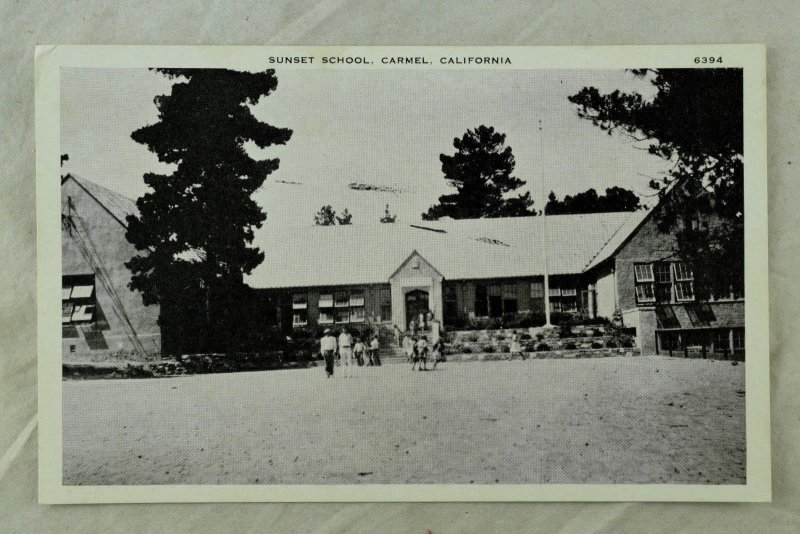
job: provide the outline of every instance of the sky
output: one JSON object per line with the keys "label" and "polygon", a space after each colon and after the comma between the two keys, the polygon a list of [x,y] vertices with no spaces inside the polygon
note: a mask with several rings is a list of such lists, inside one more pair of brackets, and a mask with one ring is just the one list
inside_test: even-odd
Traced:
{"label": "sky", "polygon": [[[387,203],[402,222],[415,222],[442,194],[454,191],[443,178],[439,154],[453,154],[453,139],[484,124],[506,134],[516,160],[515,176],[527,182],[518,192],[530,191],[537,209],[542,209],[551,189],[561,198],[593,187],[601,194],[607,187],[621,186],[649,196],[648,179],[664,174],[668,163],[645,152],[646,145],[616,134],[610,136],[576,114],[576,107],[566,99],[586,85],[608,92],[618,89],[653,96],[653,86],[625,71],[589,70],[341,70],[306,70],[277,68],[278,88],[254,107],[254,116],[273,125],[293,129],[292,139],[285,145],[251,150],[255,157],[279,157],[280,165],[254,197],[268,214],[267,225],[285,227],[310,225],[318,208],[329,203],[335,210],[350,209],[355,224],[378,221]],[[64,69],[61,74],[61,152],[70,155],[63,169],[135,199],[147,190],[142,178],[145,172],[170,172],[146,147],[133,142],[130,133],[158,119],[153,97],[170,93],[172,82],[160,74],[142,69]],[[352,191],[348,186],[351,181],[393,187],[400,193]]]}

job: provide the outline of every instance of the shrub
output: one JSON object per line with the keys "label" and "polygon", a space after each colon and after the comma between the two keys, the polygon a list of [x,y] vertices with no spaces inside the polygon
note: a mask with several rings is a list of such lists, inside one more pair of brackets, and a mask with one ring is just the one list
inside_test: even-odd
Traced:
{"label": "shrub", "polygon": [[564,349],[569,350],[573,350],[577,349],[577,345],[573,342],[568,342],[564,345]]}
{"label": "shrub", "polygon": [[501,344],[499,347],[499,352],[502,353],[508,353],[510,352],[510,348],[509,346],[505,344]]}
{"label": "shrub", "polygon": [[473,352],[471,348],[469,347],[464,347],[461,351],[462,354],[472,354]]}
{"label": "shrub", "polygon": [[526,333],[522,333],[520,336],[520,341],[527,341],[532,339],[532,337],[530,334]]}
{"label": "shrub", "polygon": [[540,343],[536,346],[535,350],[538,352],[543,352],[550,351],[551,347],[546,343]]}
{"label": "shrub", "polygon": [[608,339],[605,344],[606,348],[618,348],[619,346],[618,342],[617,341],[613,339]]}
{"label": "shrub", "polygon": [[536,336],[535,336],[538,341],[542,341],[544,339],[544,335],[541,333],[537,333]]}
{"label": "shrub", "polygon": [[573,333],[571,327],[567,326],[561,326],[559,329],[559,337],[563,339],[564,338],[568,338],[573,337]]}
{"label": "shrub", "polygon": [[598,341],[594,341],[593,343],[592,341],[591,347],[594,349],[598,349],[603,348],[603,344],[602,343]]}
{"label": "shrub", "polygon": [[628,337],[623,337],[620,342],[620,346],[624,348],[630,348],[634,347],[634,342],[632,338]]}
{"label": "shrub", "polygon": [[485,353],[494,353],[495,351],[495,347],[491,345],[484,345],[481,350]]}
{"label": "shrub", "polygon": [[528,343],[523,346],[523,351],[526,352],[533,352],[537,350],[536,345],[535,343]]}
{"label": "shrub", "polygon": [[463,337],[464,341],[471,342],[473,343],[478,341],[479,337],[477,334],[469,334]]}

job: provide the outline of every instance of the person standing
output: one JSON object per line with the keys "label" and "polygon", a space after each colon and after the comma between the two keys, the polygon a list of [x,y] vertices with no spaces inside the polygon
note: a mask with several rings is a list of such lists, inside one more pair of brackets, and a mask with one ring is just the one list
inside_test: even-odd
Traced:
{"label": "person standing", "polygon": [[424,312],[420,312],[418,318],[418,325],[420,330],[426,330],[427,326],[425,319],[425,315]]}
{"label": "person standing", "polygon": [[370,359],[374,365],[379,366],[381,365],[379,354],[379,347],[380,349],[379,343],[378,336],[374,335],[370,344]]}
{"label": "person standing", "polygon": [[417,356],[419,360],[419,365],[418,370],[422,371],[423,370],[427,371],[427,354],[428,350],[426,337],[422,334],[416,344],[417,352]]}
{"label": "person standing", "polygon": [[343,328],[338,341],[341,364],[343,367],[343,373],[345,377],[353,377],[353,364],[352,337],[346,329]]}
{"label": "person standing", "polygon": [[398,327],[397,325],[393,325],[393,331],[396,343],[398,347],[401,347],[402,337],[402,333]]}
{"label": "person standing", "polygon": [[444,345],[443,340],[440,338],[433,343],[431,353],[431,358],[433,361],[433,365],[432,370],[435,370],[437,365],[440,361],[444,361],[443,353],[444,349]]}
{"label": "person standing", "polygon": [[417,327],[416,323],[414,319],[411,319],[408,325],[408,329],[412,338],[416,338],[416,333]]}
{"label": "person standing", "polygon": [[365,355],[366,349],[365,345],[360,338],[356,338],[355,343],[353,350],[355,359],[358,366],[363,366],[365,363]]}
{"label": "person standing", "polygon": [[337,343],[336,339],[332,334],[330,329],[326,329],[323,336],[320,341],[320,350],[325,362],[325,369],[327,378],[331,378],[333,376],[334,368],[334,359],[337,348]]}
{"label": "person standing", "polygon": [[414,342],[407,332],[403,338],[402,344],[408,363],[412,363],[415,351],[414,350]]}

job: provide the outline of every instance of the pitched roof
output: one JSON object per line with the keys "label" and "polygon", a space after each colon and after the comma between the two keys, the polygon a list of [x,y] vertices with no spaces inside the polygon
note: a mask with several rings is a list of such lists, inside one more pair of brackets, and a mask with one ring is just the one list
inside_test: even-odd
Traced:
{"label": "pitched roof", "polygon": [[254,242],[265,254],[265,261],[252,272],[247,281],[250,286],[258,288],[279,288],[386,283],[398,267],[415,250],[448,280],[522,277],[544,274],[546,259],[550,274],[579,274],[591,259],[635,213],[613,213],[485,219],[428,221],[412,224],[375,224],[336,226],[310,226],[287,229],[265,225]]}
{"label": "pitched roof", "polygon": [[727,302],[698,302],[660,305],[656,307],[657,327],[661,330],[674,330],[720,328],[744,327],[744,301],[731,301]]}
{"label": "pitched roof", "polygon": [[70,173],[63,178],[61,183],[62,187],[67,181],[72,180],[82,188],[89,195],[110,213],[123,227],[127,227],[126,218],[128,214],[137,214],[138,212],[135,201],[131,199],[95,183],[91,181]]}
{"label": "pitched roof", "polygon": [[587,271],[599,265],[617,253],[631,235],[633,235],[654,210],[650,209],[637,211],[632,213],[603,246],[591,259],[585,267]]}

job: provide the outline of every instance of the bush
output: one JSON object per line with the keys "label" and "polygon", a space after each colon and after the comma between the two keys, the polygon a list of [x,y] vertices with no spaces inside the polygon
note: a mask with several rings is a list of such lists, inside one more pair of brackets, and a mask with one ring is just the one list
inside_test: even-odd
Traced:
{"label": "bush", "polygon": [[550,351],[551,347],[546,343],[540,343],[536,346],[535,350],[538,352],[543,352]]}
{"label": "bush", "polygon": [[505,344],[501,344],[499,347],[499,352],[502,353],[508,353],[510,352],[510,348],[509,346]]}
{"label": "bush", "polygon": [[469,347],[464,347],[461,351],[462,354],[472,354],[473,352],[471,348]]}
{"label": "bush", "polygon": [[619,346],[618,342],[617,341],[613,339],[608,339],[605,344],[606,348],[618,348]]}
{"label": "bush", "polygon": [[519,338],[521,342],[522,341],[527,341],[532,339],[532,337],[530,334],[526,333],[522,333]]}
{"label": "bush", "polygon": [[568,342],[564,345],[564,349],[569,350],[573,350],[577,349],[577,345],[573,342]]}
{"label": "bush", "polygon": [[495,351],[495,347],[491,345],[484,345],[481,350],[485,353],[494,353]]}
{"label": "bush", "polygon": [[573,337],[573,333],[571,327],[567,326],[561,326],[559,329],[559,337],[563,339],[564,338],[568,338]]}
{"label": "bush", "polygon": [[469,334],[463,337],[464,341],[473,343],[478,341],[479,337],[477,334]]}
{"label": "bush", "polygon": [[603,348],[603,344],[602,343],[598,341],[594,341],[593,343],[592,341],[591,347],[594,349],[598,349]]}
{"label": "bush", "polygon": [[624,348],[630,348],[634,347],[635,344],[633,339],[629,337],[624,337],[620,342],[620,346]]}

